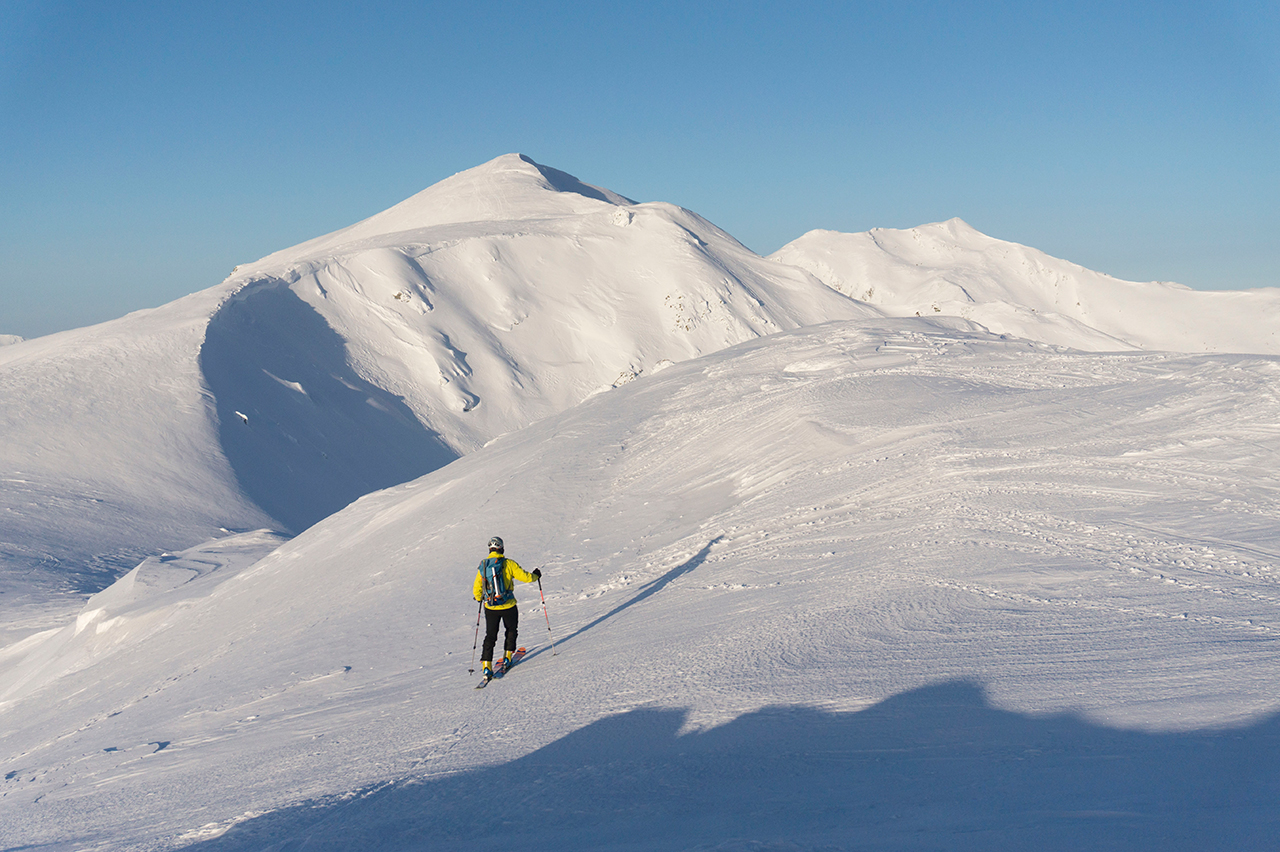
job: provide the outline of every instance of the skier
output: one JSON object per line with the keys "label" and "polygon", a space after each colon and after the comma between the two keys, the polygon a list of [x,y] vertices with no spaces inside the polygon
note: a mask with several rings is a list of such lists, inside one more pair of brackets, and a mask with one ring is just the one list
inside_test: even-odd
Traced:
{"label": "skier", "polygon": [[487,682],[494,677],[492,661],[500,622],[505,627],[504,652],[504,666],[510,666],[513,653],[517,650],[518,610],[513,588],[513,580],[529,583],[541,579],[541,569],[526,572],[518,563],[504,556],[504,544],[500,537],[495,536],[488,542],[489,554],[479,565],[473,587],[473,596],[477,602],[483,601],[486,620],[486,630],[481,657],[483,678]]}

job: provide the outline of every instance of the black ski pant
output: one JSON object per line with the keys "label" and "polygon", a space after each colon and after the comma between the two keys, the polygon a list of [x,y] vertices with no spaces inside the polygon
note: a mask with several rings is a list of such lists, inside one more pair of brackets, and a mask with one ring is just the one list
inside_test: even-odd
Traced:
{"label": "black ski pant", "polygon": [[513,652],[517,649],[518,621],[518,607],[513,606],[506,609],[493,609],[485,608],[486,624],[486,631],[482,649],[481,662],[492,662],[500,623],[505,627],[504,651]]}

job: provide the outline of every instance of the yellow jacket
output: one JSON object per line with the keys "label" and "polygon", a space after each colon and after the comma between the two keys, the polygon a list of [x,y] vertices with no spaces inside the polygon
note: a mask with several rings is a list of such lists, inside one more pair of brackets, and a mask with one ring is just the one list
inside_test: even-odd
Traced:
{"label": "yellow jacket", "polygon": [[[504,557],[504,578],[508,588],[514,588],[513,578],[526,583],[534,582],[535,578],[532,574],[526,571],[512,559]],[[484,586],[483,572],[478,568],[473,587],[473,597],[478,602],[483,600]],[[490,606],[486,604],[486,609],[503,610],[516,606],[516,601],[513,594],[511,600],[507,603],[496,606]]]}

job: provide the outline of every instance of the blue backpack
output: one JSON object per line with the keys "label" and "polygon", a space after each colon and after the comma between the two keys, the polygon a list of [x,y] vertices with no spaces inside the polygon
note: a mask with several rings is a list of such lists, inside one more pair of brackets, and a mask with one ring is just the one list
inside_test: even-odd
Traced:
{"label": "blue backpack", "polygon": [[505,568],[505,557],[499,556],[485,558],[480,564],[479,569],[483,578],[485,605],[491,607],[500,606],[510,602],[514,599],[513,591],[507,583]]}

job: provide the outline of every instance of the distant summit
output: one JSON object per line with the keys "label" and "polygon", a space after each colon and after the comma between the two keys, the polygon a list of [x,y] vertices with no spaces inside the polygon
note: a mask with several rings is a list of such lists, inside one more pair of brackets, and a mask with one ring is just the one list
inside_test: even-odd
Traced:
{"label": "distant summit", "polygon": [[854,234],[815,229],[777,251],[770,258],[806,270],[836,290],[894,317],[954,316],[976,322],[995,333],[1092,351],[1131,350],[1280,354],[1280,290],[1203,292],[1172,283],[1124,281],[1049,255],[1034,248],[990,237],[957,218],[904,230],[878,229]]}
{"label": "distant summit", "polygon": [[0,334],[0,346],[10,345],[22,342],[24,338],[16,335]]}

